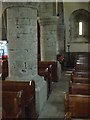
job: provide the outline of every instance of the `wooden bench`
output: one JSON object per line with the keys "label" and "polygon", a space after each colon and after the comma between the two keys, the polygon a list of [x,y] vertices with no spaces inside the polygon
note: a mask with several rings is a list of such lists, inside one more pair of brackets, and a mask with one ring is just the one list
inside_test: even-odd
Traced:
{"label": "wooden bench", "polygon": [[71,81],[74,83],[83,83],[90,84],[90,73],[86,72],[75,72],[71,74]]}
{"label": "wooden bench", "polygon": [[75,83],[79,83],[90,84],[90,78],[77,77],[73,77],[70,81],[70,82]]}
{"label": "wooden bench", "polygon": [[90,53],[88,54],[79,54],[75,56],[75,60],[82,59],[86,60],[90,59]]}
{"label": "wooden bench", "polygon": [[89,53],[84,53],[86,54],[81,54],[76,56],[75,61],[75,66],[71,75],[71,81],[74,82],[88,83],[86,84],[90,83],[90,61],[89,63],[90,58]]}
{"label": "wooden bench", "polygon": [[87,54],[83,55],[85,54],[81,55],[77,55],[74,62],[74,70],[72,72],[71,76],[71,80],[69,82],[69,93],[66,93],[65,96],[65,119],[68,120],[68,119],[71,120],[82,119],[80,120],[86,119],[90,119],[90,65],[89,67],[90,63],[89,61],[90,59],[89,55],[88,57],[88,52]]}
{"label": "wooden bench", "polygon": [[74,61],[75,63],[79,62],[83,63],[90,63],[90,62],[89,62],[90,58],[82,57],[80,58],[79,58]]}
{"label": "wooden bench", "polygon": [[52,72],[51,74],[52,65],[49,65],[49,67],[45,69],[44,79],[47,81],[47,90],[48,94],[47,94],[49,98],[49,96],[52,90]]}
{"label": "wooden bench", "polygon": [[90,78],[90,72],[86,72],[82,71],[84,72],[80,71],[80,72],[73,71],[71,75],[71,79],[75,78],[73,77],[84,78]]}
{"label": "wooden bench", "polygon": [[81,71],[83,71],[81,72],[86,71],[86,72],[90,71],[90,64],[88,63],[82,63],[84,62],[80,63],[82,62],[78,62],[76,63],[74,69],[75,67],[75,71],[78,71],[76,72]]}
{"label": "wooden bench", "polygon": [[28,82],[22,81],[3,81],[2,84],[2,91],[14,91],[12,92],[23,90],[24,92],[24,103],[22,104],[24,104],[25,118],[36,118],[37,117],[35,105],[35,82],[33,81],[26,81]]}
{"label": "wooden bench", "polygon": [[48,65],[52,65],[51,73],[52,75],[52,81],[55,82],[57,81],[57,62],[53,61],[39,61],[38,64],[38,73],[39,75],[39,70],[44,69],[44,70],[50,66]]}
{"label": "wooden bench", "polygon": [[23,91],[12,92],[10,91],[3,91],[2,94],[2,108],[3,112],[2,115],[2,119],[6,118],[4,119],[13,118],[11,119],[18,118],[23,118],[24,117],[24,113],[23,108],[24,108],[23,103],[24,98]]}
{"label": "wooden bench", "polygon": [[69,86],[69,94],[77,94],[86,95],[90,95],[90,84],[76,83],[70,83]]}
{"label": "wooden bench", "polygon": [[81,55],[77,55],[74,62],[75,70],[76,71],[90,71],[90,59],[89,55],[85,55],[83,54]]}
{"label": "wooden bench", "polygon": [[79,118],[77,119],[82,118],[89,118],[90,120],[90,96],[84,95],[76,95],[68,94],[69,93],[65,94],[65,114],[66,112],[65,116],[66,118],[68,113],[69,115],[69,117],[74,118]]}

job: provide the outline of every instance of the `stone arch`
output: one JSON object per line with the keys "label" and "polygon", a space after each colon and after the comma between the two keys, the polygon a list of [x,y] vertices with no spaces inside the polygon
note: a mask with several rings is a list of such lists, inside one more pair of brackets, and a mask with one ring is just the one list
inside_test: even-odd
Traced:
{"label": "stone arch", "polygon": [[[74,13],[73,11],[70,17],[70,32],[69,30],[70,34],[70,41],[73,42],[90,42],[88,41],[89,39],[89,18],[90,14],[87,10],[83,9],[77,9],[79,10],[75,10]],[[82,35],[79,35],[79,22],[82,22]]]}

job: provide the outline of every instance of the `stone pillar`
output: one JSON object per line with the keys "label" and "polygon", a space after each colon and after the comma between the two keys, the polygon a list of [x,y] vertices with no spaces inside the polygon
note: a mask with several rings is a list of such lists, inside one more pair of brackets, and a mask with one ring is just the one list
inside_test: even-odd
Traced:
{"label": "stone pillar", "polygon": [[58,33],[57,35],[58,31],[57,26],[58,26],[58,22],[59,18],[55,16],[51,16],[53,17],[41,18],[38,19],[38,20],[40,24],[40,38],[41,52],[41,60],[43,61],[48,60],[52,61],[56,61],[56,56],[58,52],[57,47],[58,49]]}
{"label": "stone pillar", "polygon": [[65,44],[64,46],[65,42],[65,35],[64,37],[65,31],[65,26],[61,24],[59,24],[58,29],[58,34],[59,38],[58,45],[58,49],[59,53],[61,53],[65,51]]}
{"label": "stone pillar", "polygon": [[37,33],[37,10],[35,9],[24,7],[15,7],[7,9],[7,38],[8,42],[9,58],[9,80],[10,78],[13,79],[14,77],[14,80],[29,80],[34,76],[37,74]]}
{"label": "stone pillar", "polygon": [[15,6],[7,9],[7,38],[8,42],[9,60],[9,77],[6,79],[11,80],[24,80],[28,81],[31,80],[35,80],[36,90],[36,108],[38,113],[40,112],[47,99],[47,88],[46,83],[44,80],[44,79],[37,75],[37,9],[35,8],[23,6]]}

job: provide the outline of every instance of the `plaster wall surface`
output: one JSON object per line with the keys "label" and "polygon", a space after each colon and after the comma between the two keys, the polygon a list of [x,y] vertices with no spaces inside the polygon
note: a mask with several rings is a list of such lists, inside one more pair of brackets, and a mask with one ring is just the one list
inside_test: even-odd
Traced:
{"label": "plaster wall surface", "polygon": [[66,31],[65,29],[65,36],[66,34],[65,39],[66,41],[65,46],[66,52],[68,52],[68,48],[67,45],[70,44],[70,52],[74,52],[72,51],[77,52],[87,52],[88,51],[88,47],[87,43],[82,43],[81,41],[80,45],[77,41],[77,43],[70,43],[70,21],[69,20],[72,13],[73,12],[76,10],[80,9],[84,9],[88,11],[88,2],[64,2],[64,13],[65,27]]}

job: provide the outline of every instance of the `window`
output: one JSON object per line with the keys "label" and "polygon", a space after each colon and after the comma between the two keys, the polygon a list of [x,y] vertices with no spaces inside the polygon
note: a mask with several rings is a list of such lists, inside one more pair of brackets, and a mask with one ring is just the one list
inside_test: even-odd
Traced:
{"label": "window", "polygon": [[78,42],[76,43],[81,42],[85,42],[85,43],[89,42],[89,25],[88,27],[89,23],[90,19],[89,21],[90,17],[89,19],[90,13],[86,10],[82,9],[78,9],[78,10],[73,11],[70,17],[70,29],[69,34],[70,32],[69,36],[70,34],[70,42]]}
{"label": "window", "polygon": [[79,22],[79,35],[82,35],[82,22]]}

